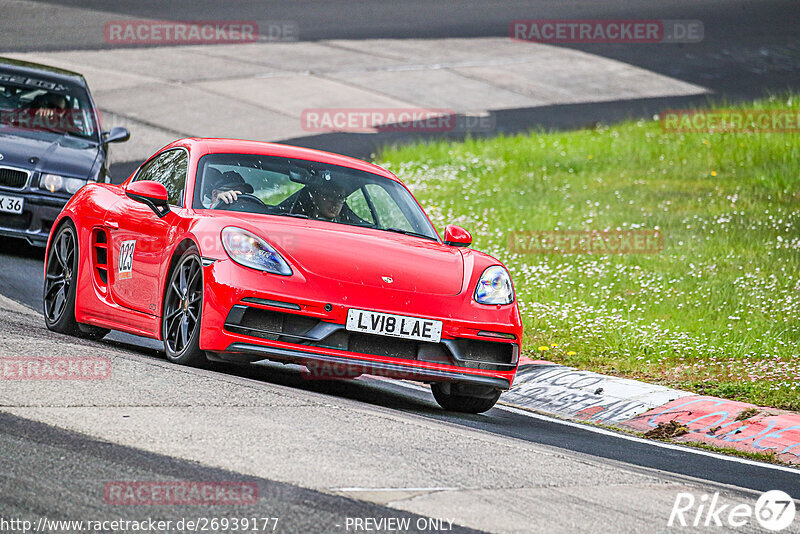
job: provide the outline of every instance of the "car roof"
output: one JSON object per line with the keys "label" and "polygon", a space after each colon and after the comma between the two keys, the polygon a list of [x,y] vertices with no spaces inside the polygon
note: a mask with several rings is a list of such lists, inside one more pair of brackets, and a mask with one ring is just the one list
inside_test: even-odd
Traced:
{"label": "car roof", "polygon": [[0,56],[0,68],[17,73],[30,75],[34,75],[46,78],[51,81],[55,81],[81,85],[85,87],[87,84],[85,79],[82,74],[67,70],[45,65],[19,60],[9,58]]}
{"label": "car roof", "polygon": [[291,158],[347,167],[379,175],[400,182],[397,178],[390,172],[376,165],[355,158],[314,149],[267,142],[217,138],[187,138],[176,141],[164,148],[170,148],[176,146],[191,146],[192,152],[199,152],[199,156],[218,153],[251,154]]}

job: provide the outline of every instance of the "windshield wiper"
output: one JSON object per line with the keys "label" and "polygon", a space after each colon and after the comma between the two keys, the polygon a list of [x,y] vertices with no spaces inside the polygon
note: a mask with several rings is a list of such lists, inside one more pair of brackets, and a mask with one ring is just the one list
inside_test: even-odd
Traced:
{"label": "windshield wiper", "polygon": [[381,228],[381,230],[417,237],[435,241],[438,242],[437,239],[428,235],[412,231],[396,228],[390,227],[385,228]]}
{"label": "windshield wiper", "polygon": [[304,219],[309,219],[308,215],[303,214],[286,212],[280,212],[278,213],[273,213],[273,215],[283,216],[287,216],[292,217]]}

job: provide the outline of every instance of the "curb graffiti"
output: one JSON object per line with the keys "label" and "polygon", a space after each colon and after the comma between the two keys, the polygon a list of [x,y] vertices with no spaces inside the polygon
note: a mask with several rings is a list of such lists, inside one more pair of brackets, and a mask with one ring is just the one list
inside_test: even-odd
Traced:
{"label": "curb graffiti", "polygon": [[800,414],[786,411],[759,407],[751,404],[695,394],[674,389],[538,361],[521,366],[513,387],[501,397],[504,404],[584,421],[608,424],[630,430],[645,432],[657,426],[674,420],[688,427],[689,433],[674,439],[684,442],[698,441],[715,446],[762,453],[772,451],[782,460],[788,463],[800,464]]}

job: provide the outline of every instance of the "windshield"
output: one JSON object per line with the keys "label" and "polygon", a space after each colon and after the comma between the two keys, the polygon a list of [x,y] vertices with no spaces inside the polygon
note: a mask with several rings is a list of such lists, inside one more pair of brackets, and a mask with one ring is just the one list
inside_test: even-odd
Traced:
{"label": "windshield", "polygon": [[92,107],[87,93],[79,88],[17,74],[11,74],[0,70],[0,131],[7,133],[26,134],[36,137],[68,134],[87,139],[94,138],[98,135]]}
{"label": "windshield", "polygon": [[397,182],[374,174],[345,167],[309,161],[256,155],[228,154],[213,154],[202,157],[199,164],[194,197],[194,208],[224,210],[312,219],[402,233],[439,241],[434,229],[410,193]]}

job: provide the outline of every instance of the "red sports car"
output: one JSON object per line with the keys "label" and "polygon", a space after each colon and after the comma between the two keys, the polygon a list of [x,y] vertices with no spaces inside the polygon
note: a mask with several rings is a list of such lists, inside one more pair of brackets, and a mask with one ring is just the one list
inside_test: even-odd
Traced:
{"label": "red sports car", "polygon": [[496,259],[468,248],[472,238],[466,230],[450,224],[442,240],[410,191],[390,172],[360,160],[313,150],[268,143],[219,139],[181,139],[160,150],[121,185],[89,184],[76,193],[57,218],[49,238],[45,268],[44,308],[47,327],[60,333],[100,338],[111,329],[162,340],[170,362],[200,366],[206,359],[242,362],[268,360],[305,365],[313,377],[332,378],[370,374],[430,383],[437,402],[447,410],[479,413],[490,409],[514,380],[523,328],[509,273]]}

